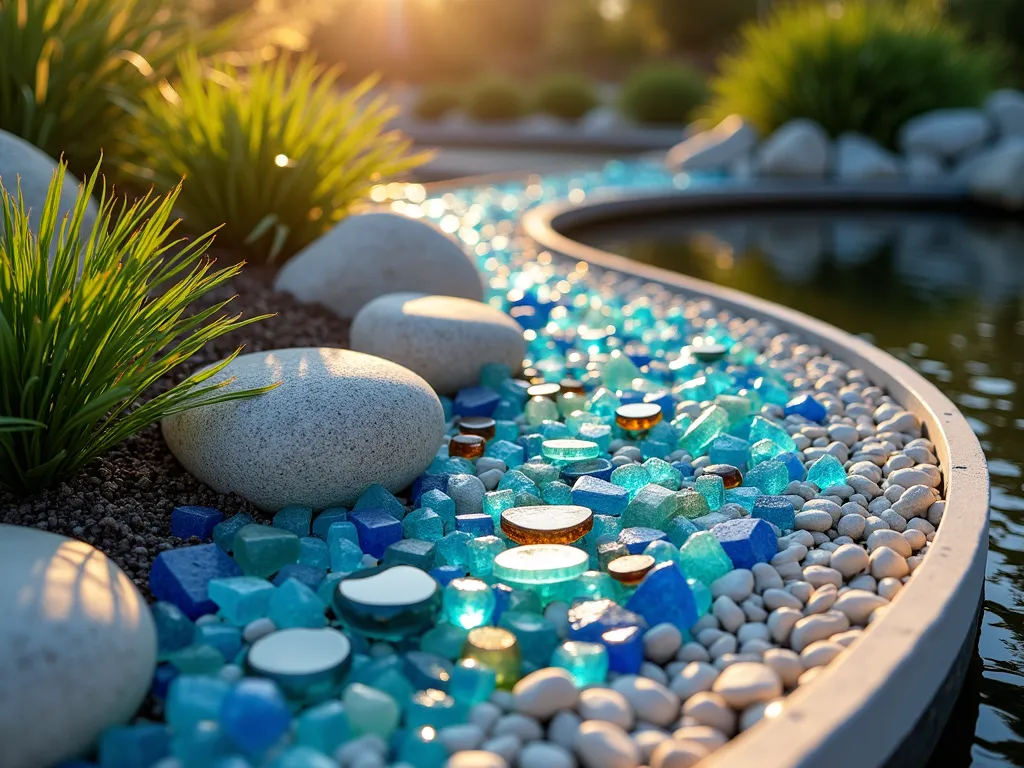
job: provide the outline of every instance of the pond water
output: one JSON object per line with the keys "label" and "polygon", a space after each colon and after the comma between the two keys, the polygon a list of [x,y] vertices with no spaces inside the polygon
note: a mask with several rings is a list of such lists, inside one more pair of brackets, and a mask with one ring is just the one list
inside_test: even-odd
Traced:
{"label": "pond water", "polygon": [[647,263],[734,288],[798,309],[870,340],[905,361],[942,389],[964,412],[987,454],[992,479],[990,544],[983,625],[975,660],[933,764],[947,766],[1024,765],[1024,536],[1024,397],[1020,391],[1024,385],[1024,226],[1003,221],[965,219],[948,214],[835,211],[798,214],[771,213],[640,220],[567,233],[585,243]]}

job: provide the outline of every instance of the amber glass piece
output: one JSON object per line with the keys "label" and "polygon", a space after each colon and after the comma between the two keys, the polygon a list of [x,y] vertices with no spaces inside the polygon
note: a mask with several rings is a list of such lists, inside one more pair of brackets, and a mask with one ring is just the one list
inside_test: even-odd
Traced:
{"label": "amber glass piece", "polygon": [[581,381],[574,379],[566,378],[561,381],[559,385],[562,393],[569,393],[581,395],[585,395],[585,389],[583,384]]}
{"label": "amber glass piece", "polygon": [[462,658],[471,659],[495,671],[498,688],[510,688],[521,678],[522,668],[521,652],[514,633],[500,627],[483,626],[471,630],[464,644]]}
{"label": "amber glass piece", "polygon": [[470,459],[478,458],[484,454],[486,443],[485,439],[481,436],[460,434],[452,437],[449,443],[449,455],[453,457],[460,457]]}
{"label": "amber glass piece", "polygon": [[652,556],[643,554],[637,555],[627,555],[616,558],[607,564],[607,571],[612,577],[621,583],[627,585],[638,584],[653,567],[656,562]]}
{"label": "amber glass piece", "polygon": [[725,488],[729,489],[738,487],[742,485],[743,479],[742,473],[737,467],[727,464],[714,464],[704,468],[704,474],[709,474],[716,475],[722,478]]}
{"label": "amber glass piece", "polygon": [[459,422],[458,427],[461,434],[466,435],[476,435],[488,440],[494,437],[496,430],[496,423],[494,419],[489,417],[464,417]]}
{"label": "amber glass piece", "polygon": [[620,406],[616,410],[616,422],[618,426],[627,431],[643,431],[651,428],[662,420],[662,407],[654,403],[634,403]]}
{"label": "amber glass piece", "polygon": [[513,507],[502,512],[500,526],[503,533],[511,540],[523,545],[536,544],[571,544],[586,535],[593,528],[593,512],[586,507],[569,505],[549,505],[541,506]]}

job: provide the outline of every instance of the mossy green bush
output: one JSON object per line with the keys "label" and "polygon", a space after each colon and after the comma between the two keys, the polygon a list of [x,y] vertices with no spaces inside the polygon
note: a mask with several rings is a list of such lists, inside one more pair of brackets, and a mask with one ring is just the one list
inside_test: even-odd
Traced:
{"label": "mossy green bush", "polygon": [[695,110],[704,104],[708,96],[708,90],[703,76],[695,70],[682,64],[654,64],[634,71],[623,86],[620,98],[622,111],[628,116],[640,123],[681,125],[690,121]]}
{"label": "mossy green bush", "polygon": [[795,117],[818,121],[832,135],[855,130],[893,148],[899,128],[912,117],[934,109],[977,106],[997,83],[1001,64],[995,52],[968,44],[961,30],[931,12],[916,7],[898,8],[886,4],[851,1],[841,4],[782,5],[764,25],[749,25],[743,30],[741,46],[735,53],[724,56],[719,65],[720,74],[712,83],[714,95],[705,115],[715,121],[737,112],[752,122],[764,136]]}
{"label": "mossy green bush", "polygon": [[252,66],[242,73],[225,61],[204,62],[189,54],[179,61],[181,76],[171,87],[149,93],[137,115],[134,162],[127,169],[137,178],[170,189],[184,176],[189,180],[177,202],[189,228],[201,232],[221,225],[217,243],[264,260],[288,258],[350,212],[351,205],[365,197],[372,185],[410,171],[429,156],[409,154],[410,141],[387,126],[398,111],[383,97],[369,94],[377,80],[368,78],[350,90],[338,91],[337,70],[325,70],[307,56],[296,61],[285,57]]}
{"label": "mossy green bush", "polygon": [[191,305],[235,275],[242,268],[237,264],[215,270],[206,255],[214,233],[205,234],[187,243],[174,237],[173,213],[180,186],[164,197],[149,195],[129,205],[102,191],[96,227],[86,226],[86,211],[99,175],[99,166],[79,191],[76,206],[65,220],[59,216],[60,193],[66,172],[63,164],[54,175],[43,210],[28,212],[15,186],[0,187],[0,415],[0,489],[20,493],[31,492],[63,481],[117,443],[163,417],[195,406],[255,395],[264,390],[219,393],[223,384],[206,383],[234,357],[201,371],[143,402],[153,384],[195,354],[209,341],[262,318],[241,319],[225,311],[230,299],[197,309]]}
{"label": "mossy green bush", "polygon": [[475,82],[470,88],[466,101],[466,111],[473,118],[481,122],[499,122],[515,120],[525,115],[528,111],[527,97],[523,89],[512,80],[497,76],[486,76]]}
{"label": "mossy green bush", "polygon": [[426,86],[420,94],[413,108],[414,115],[418,118],[427,121],[436,121],[458,108],[462,105],[462,96],[456,87],[448,85],[435,84]]}
{"label": "mossy green bush", "polygon": [[535,108],[540,112],[569,120],[577,120],[599,104],[599,99],[596,91],[589,79],[582,75],[566,73],[549,76],[538,85],[535,95]]}

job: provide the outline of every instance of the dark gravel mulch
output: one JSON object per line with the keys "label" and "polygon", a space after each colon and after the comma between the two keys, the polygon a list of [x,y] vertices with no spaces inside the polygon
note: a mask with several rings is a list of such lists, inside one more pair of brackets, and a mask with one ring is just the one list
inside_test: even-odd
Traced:
{"label": "dark gravel mulch", "polygon": [[[86,541],[111,556],[148,597],[148,574],[154,558],[162,551],[187,543],[170,534],[170,512],[177,505],[205,505],[219,508],[227,517],[241,511],[262,517],[250,504],[234,494],[220,495],[190,476],[168,451],[156,424],[126,440],[69,481],[51,489],[21,499],[0,493],[0,523],[33,526]],[[226,357],[240,344],[249,352],[291,347],[320,346],[347,347],[349,323],[321,307],[298,304],[290,295],[272,292],[273,269],[249,264],[237,278],[203,298],[209,304],[237,294],[228,309],[248,317],[275,312],[276,316],[217,339],[155,386],[156,391],[172,385],[198,368]]]}

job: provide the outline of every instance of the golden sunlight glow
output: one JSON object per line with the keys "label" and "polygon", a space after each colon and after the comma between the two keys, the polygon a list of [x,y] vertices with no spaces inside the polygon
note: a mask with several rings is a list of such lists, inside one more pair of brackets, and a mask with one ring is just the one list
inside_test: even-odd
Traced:
{"label": "golden sunlight glow", "polygon": [[277,154],[274,159],[275,165],[282,168],[287,166],[290,162],[288,157],[284,154]]}

